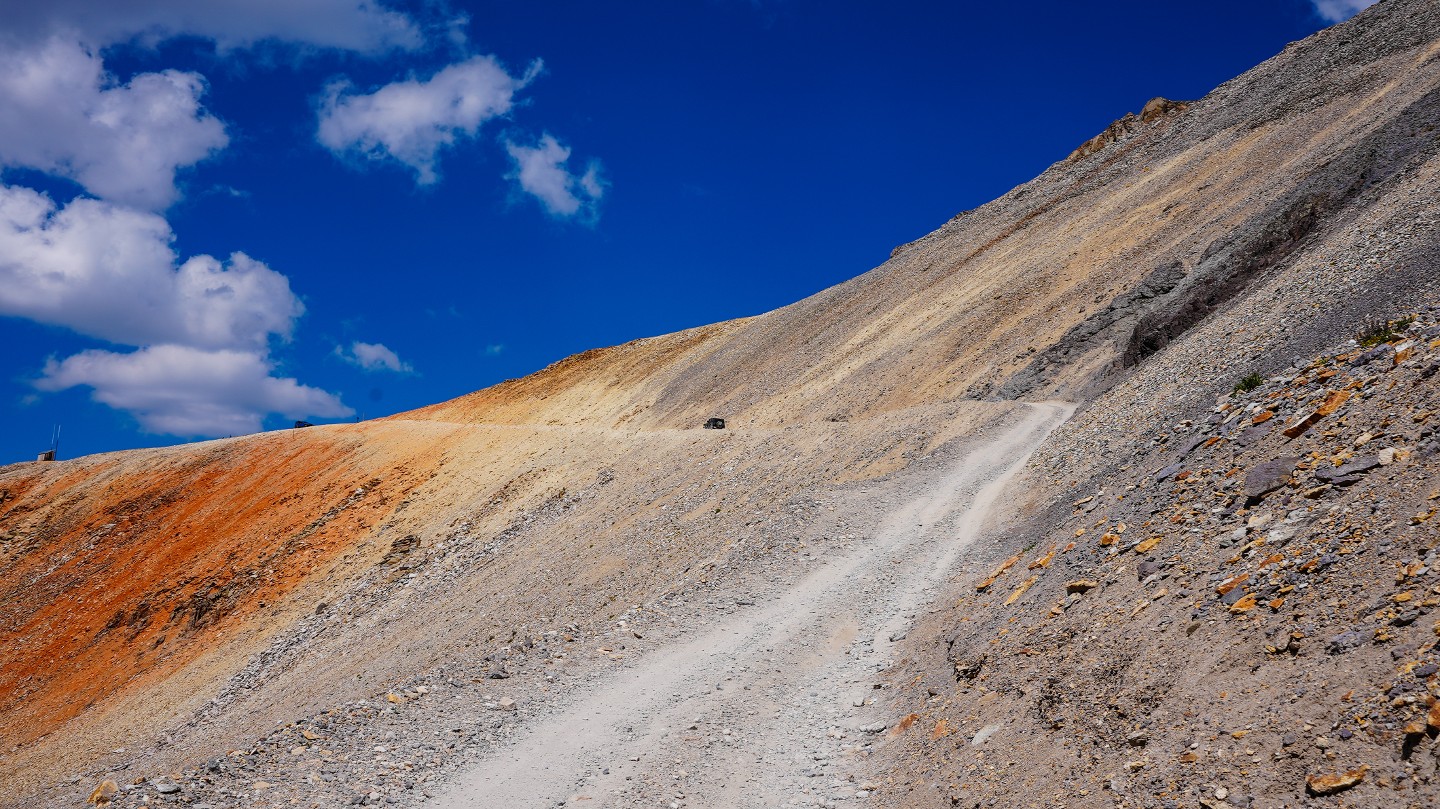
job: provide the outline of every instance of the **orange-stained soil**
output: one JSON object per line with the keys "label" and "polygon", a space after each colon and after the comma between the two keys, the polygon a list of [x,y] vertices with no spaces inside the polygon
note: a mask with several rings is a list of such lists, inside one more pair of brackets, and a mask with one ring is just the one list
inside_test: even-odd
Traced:
{"label": "orange-stained soil", "polygon": [[227,626],[254,617],[350,547],[357,535],[388,517],[416,481],[401,468],[358,467],[354,462],[354,438],[328,430],[313,430],[210,443],[201,451],[164,451],[138,471],[115,455],[82,462],[14,468],[0,480],[0,530],[12,539],[5,544],[5,574],[0,587],[0,677],[0,737],[12,744],[28,743],[122,688],[142,687],[178,669],[222,635]]}

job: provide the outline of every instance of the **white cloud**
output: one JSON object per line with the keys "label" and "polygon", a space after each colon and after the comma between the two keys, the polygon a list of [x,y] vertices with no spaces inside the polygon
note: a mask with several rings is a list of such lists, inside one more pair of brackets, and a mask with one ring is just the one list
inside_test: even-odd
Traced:
{"label": "white cloud", "polygon": [[597,204],[604,194],[605,184],[601,178],[598,162],[592,161],[582,176],[574,176],[566,166],[572,151],[547,133],[535,147],[526,147],[507,140],[506,148],[515,163],[515,172],[509,176],[517,181],[523,190],[537,198],[553,216],[567,217],[583,214],[593,218]]}
{"label": "white cloud", "polygon": [[317,141],[338,155],[354,154],[373,160],[393,159],[415,170],[419,184],[429,184],[438,180],[435,165],[438,153],[461,137],[473,138],[485,122],[509,112],[515,94],[533,79],[541,67],[537,60],[523,76],[512,76],[491,56],[478,56],[444,68],[427,80],[412,78],[388,84],[370,93],[357,93],[348,81],[333,83],[319,101]]}
{"label": "white cloud", "polygon": [[408,16],[388,9],[374,0],[131,0],[100,2],[93,0],[0,0],[0,14],[6,33],[16,40],[29,41],[60,33],[97,46],[136,39],[151,43],[177,36],[188,35],[214,40],[222,51],[273,41],[375,53],[395,48],[418,49],[424,38],[414,22]]}
{"label": "white cloud", "polygon": [[374,344],[355,341],[347,348],[336,346],[335,354],[343,359],[368,371],[386,370],[401,373],[410,373],[414,369],[407,363],[402,361],[395,352],[382,344]]}
{"label": "white cloud", "polygon": [[425,38],[411,17],[385,8],[378,0],[143,0],[97,3],[92,0],[0,0],[0,169],[30,169],[75,181],[100,199],[78,198],[63,207],[33,190],[0,184],[0,316],[15,315],[137,349],[128,353],[97,349],[49,362],[34,387],[45,392],[88,386],[95,400],[132,413],[146,430],[189,436],[235,434],[259,429],[266,415],[337,417],[351,413],[334,395],[275,374],[271,343],[289,338],[304,308],[283,275],[238,251],[223,261],[204,255],[182,260],[173,252],[170,225],[158,214],[180,197],[175,175],[229,145],[225,125],[200,104],[207,87],[202,75],[176,70],[142,73],[123,82],[106,71],[99,53],[108,46],[134,42],[147,47],[181,35],[213,41],[220,53],[261,45],[340,49],[372,54],[422,47]]}
{"label": "white cloud", "polygon": [[0,168],[28,168],[76,181],[97,197],[157,211],[176,201],[175,174],[229,145],[224,125],[199,104],[207,83],[198,73],[173,70],[138,74],[123,84],[105,70],[98,52],[109,45],[133,40],[152,45],[181,35],[213,40],[221,52],[270,42],[378,54],[394,48],[419,48],[425,39],[413,20],[372,0],[135,0],[97,3],[92,0],[0,0],[0,134]]}
{"label": "white cloud", "polygon": [[47,392],[88,385],[96,401],[131,412],[146,430],[181,435],[228,435],[258,430],[266,413],[335,417],[351,412],[332,394],[272,375],[271,339],[288,339],[304,309],[285,276],[240,252],[223,262],[205,254],[181,261],[171,246],[172,234],[163,217],[88,198],[77,199],[62,207],[34,190],[0,185],[0,313],[58,326],[140,350],[125,354],[96,349],[48,363],[36,387]]}
{"label": "white cloud", "polygon": [[206,254],[180,262],[171,246],[172,232],[163,217],[87,198],[76,199],[61,209],[47,196],[26,188],[0,186],[0,315],[11,315],[59,326],[116,343],[136,346],[169,343],[205,348],[264,348],[272,335],[287,339],[304,307],[290,289],[288,278],[240,252],[224,263]]}
{"label": "white cloud", "polygon": [[56,37],[35,48],[0,49],[0,167],[25,167],[71,179],[99,197],[152,210],[167,208],[177,196],[175,172],[200,161],[229,144],[223,124],[199,104],[207,84],[199,74],[172,70],[139,74],[123,85],[107,74],[98,55],[77,42]]}
{"label": "white cloud", "polygon": [[1345,20],[1376,3],[1379,0],[1311,0],[1318,14],[1324,19],[1330,22],[1340,22]]}
{"label": "white cloud", "polygon": [[61,361],[49,361],[35,387],[49,392],[80,386],[91,387],[95,401],[132,413],[146,431],[186,436],[216,436],[244,434],[260,430],[264,413],[279,413],[289,418],[312,416],[332,418],[349,416],[354,412],[328,392],[299,384],[295,378],[275,378],[273,364],[258,351],[212,350],[161,344],[124,354],[100,350],[85,351]]}

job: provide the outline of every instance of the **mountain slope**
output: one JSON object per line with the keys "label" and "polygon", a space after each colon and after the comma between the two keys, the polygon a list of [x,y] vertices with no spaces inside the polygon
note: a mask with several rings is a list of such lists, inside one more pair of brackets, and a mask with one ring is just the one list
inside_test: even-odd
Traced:
{"label": "mountain slope", "polygon": [[[1407,312],[1434,295],[1440,240],[1433,225],[1440,175],[1440,2],[1386,0],[1348,23],[1316,35],[1190,104],[1153,103],[1029,183],[905,246],[872,272],[765,315],[583,353],[527,377],[390,419],[0,469],[0,778],[16,787],[0,801],[67,803],[103,773],[176,770],[263,736],[268,728],[382,694],[410,676],[451,667],[496,674],[531,636],[598,633],[632,608],[761,572],[818,564],[802,547],[826,542],[814,502],[840,502],[860,485],[887,486],[1015,416],[1015,399],[1082,401],[1082,413],[1047,442],[1016,503],[1011,542],[1039,541],[1081,493],[1156,463],[1163,448],[1136,453],[1135,438],[1201,419],[1241,376],[1277,372],[1351,336],[1366,319]],[[544,665],[528,662],[514,675],[543,683]],[[699,431],[707,416],[726,416],[732,430]],[[939,772],[962,764],[940,755]]]}

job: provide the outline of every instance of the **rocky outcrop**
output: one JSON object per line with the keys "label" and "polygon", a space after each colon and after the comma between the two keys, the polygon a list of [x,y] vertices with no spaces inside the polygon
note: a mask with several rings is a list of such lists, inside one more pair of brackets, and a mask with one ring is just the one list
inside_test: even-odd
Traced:
{"label": "rocky outcrop", "polygon": [[1146,103],[1139,114],[1129,113],[1112,123],[1102,132],[1084,143],[1067,157],[1068,161],[1080,160],[1099,152],[1111,145],[1122,141],[1133,135],[1143,126],[1148,126],[1165,117],[1183,112],[1189,108],[1189,103],[1169,100],[1162,97],[1156,97]]}

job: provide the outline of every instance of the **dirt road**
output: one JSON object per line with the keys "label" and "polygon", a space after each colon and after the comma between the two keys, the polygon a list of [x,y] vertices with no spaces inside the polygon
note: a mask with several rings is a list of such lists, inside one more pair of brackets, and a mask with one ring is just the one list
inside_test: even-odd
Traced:
{"label": "dirt road", "polygon": [[1068,404],[1035,404],[1025,419],[968,455],[936,479],[911,481],[890,500],[896,505],[873,537],[798,582],[675,643],[657,649],[632,666],[596,682],[568,705],[535,723],[524,736],[462,773],[434,803],[444,807],[665,806],[713,807],[827,805],[866,795],[863,752],[896,718],[875,705],[877,672],[892,663],[888,650],[953,569],[960,554],[976,537],[1008,481],[1045,437],[1074,411]]}

